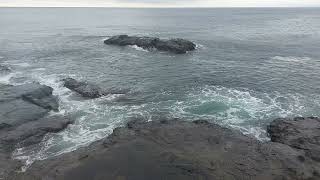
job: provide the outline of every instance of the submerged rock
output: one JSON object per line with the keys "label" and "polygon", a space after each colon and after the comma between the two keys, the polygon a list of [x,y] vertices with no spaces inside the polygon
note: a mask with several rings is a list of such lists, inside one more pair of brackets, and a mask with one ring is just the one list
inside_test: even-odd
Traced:
{"label": "submerged rock", "polygon": [[89,98],[97,98],[108,95],[109,94],[124,94],[129,91],[128,90],[116,89],[108,89],[110,90],[103,89],[98,86],[95,84],[84,81],[78,81],[72,78],[66,78],[62,80],[65,87],[80,94],[81,96]]}
{"label": "submerged rock", "polygon": [[129,45],[135,45],[142,48],[147,49],[157,49],[162,51],[166,51],[178,54],[183,54],[189,51],[195,50],[196,46],[195,44],[187,40],[181,39],[177,39],[163,40],[158,38],[150,37],[142,37],[123,35],[117,35],[119,36],[114,36],[104,41],[105,44],[114,45],[124,46]]}
{"label": "submerged rock", "polygon": [[[204,180],[223,179],[227,180],[242,179],[252,179],[267,180],[274,179],[299,180],[306,179],[311,180],[320,179],[320,163],[306,154],[305,150],[277,142],[268,142],[262,143],[251,137],[244,135],[237,131],[221,127],[205,121],[188,122],[177,120],[163,120],[151,122],[134,121],[129,123],[127,127],[116,128],[110,136],[89,146],[61,156],[34,163],[25,173],[16,174],[12,173],[9,179],[39,180],[50,179],[60,180],[65,179],[94,179],[119,179],[142,180],[146,179],[159,180],[163,179],[170,180],[189,180],[200,179]],[[294,125],[298,130],[303,133],[298,136],[308,139],[307,129],[316,130],[308,125],[311,121],[304,126]],[[277,137],[287,137],[288,131],[277,132]],[[312,120],[313,125],[319,126],[318,120]],[[303,119],[297,123],[303,125]]]}

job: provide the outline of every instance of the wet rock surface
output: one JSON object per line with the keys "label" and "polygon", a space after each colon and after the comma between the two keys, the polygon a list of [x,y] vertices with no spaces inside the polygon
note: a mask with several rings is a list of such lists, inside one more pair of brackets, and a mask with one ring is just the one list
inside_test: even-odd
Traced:
{"label": "wet rock surface", "polygon": [[29,146],[30,145],[39,143],[42,139],[45,134],[50,133],[55,133],[60,131],[66,128],[69,124],[73,123],[74,122],[67,117],[65,117],[57,115],[54,115],[50,116],[46,116],[42,118],[38,119],[34,121],[28,122],[14,128],[10,128],[2,131],[0,131],[0,144],[7,149],[12,150],[13,150],[13,148]]}
{"label": "wet rock surface", "polygon": [[157,49],[161,51],[165,51],[174,53],[179,54],[183,54],[189,51],[195,50],[196,46],[195,44],[187,40],[181,39],[173,39],[165,40],[157,38],[151,37],[142,37],[123,35],[117,35],[119,36],[114,36],[104,41],[105,44],[114,45],[124,46],[131,45],[135,45],[142,48],[150,50],[153,49]]}
{"label": "wet rock surface", "polygon": [[6,180],[8,174],[19,171],[22,165],[19,161],[11,159],[11,155],[5,152],[2,152],[2,150],[0,150],[0,179],[2,180]]}
{"label": "wet rock surface", "polygon": [[300,117],[290,119],[284,119],[282,118],[274,120],[268,127],[268,132],[270,135],[272,141],[282,143],[305,152],[307,156],[316,161],[320,162],[320,119],[313,117],[306,118]]}
{"label": "wet rock surface", "polygon": [[0,85],[0,179],[7,179],[8,173],[12,173],[16,171],[21,167],[21,163],[11,159],[11,155],[14,149],[18,147],[23,147],[39,143],[47,133],[60,131],[67,127],[73,121],[66,117],[55,115],[50,115],[49,111],[57,111],[59,107],[57,99],[52,93],[53,89],[48,86],[42,85],[38,83],[30,83],[16,86],[8,85]]}
{"label": "wet rock surface", "polygon": [[42,117],[52,110],[58,110],[58,103],[56,97],[51,94],[53,90],[51,87],[39,84],[40,83],[29,83],[31,84],[17,85],[19,86],[4,85],[0,85],[0,129],[7,127],[14,127],[22,124],[26,122],[36,120]]}
{"label": "wet rock surface", "polygon": [[103,92],[101,88],[94,84],[88,82],[82,81],[78,81],[72,78],[66,78],[62,80],[65,87],[78,93],[84,97],[93,98],[97,98],[106,95],[105,92]]}
{"label": "wet rock surface", "polygon": [[91,99],[97,98],[108,95],[109,94],[124,94],[129,90],[110,89],[103,89],[98,86],[95,84],[89,82],[83,81],[79,81],[72,78],[66,78],[62,80],[64,86],[69,89],[76,92],[82,96],[88,98],[93,98]]}
{"label": "wet rock surface", "polygon": [[[203,121],[188,122],[179,120],[163,120],[151,122],[144,122],[136,120],[128,123],[126,127],[116,128],[110,136],[89,146],[67,154],[35,163],[24,173],[12,173],[9,179],[28,179],[32,180],[43,179],[92,179],[96,180],[105,179],[119,179],[138,180],[149,179],[158,180],[162,179],[171,180],[206,179],[210,180],[217,179],[252,179],[263,180],[278,179],[287,180],[302,179],[315,180],[320,178],[320,165],[318,161],[308,154],[308,150],[318,149],[319,125],[319,118],[300,118],[292,121],[288,119],[276,120],[270,125],[269,132],[273,142],[260,142],[253,138],[242,134],[237,131],[225,128]],[[291,144],[292,140],[299,136],[316,145],[308,145],[308,148],[301,148]],[[290,129],[296,128],[293,137]],[[285,123],[288,128],[283,129]],[[310,132],[316,136],[309,136]]]}

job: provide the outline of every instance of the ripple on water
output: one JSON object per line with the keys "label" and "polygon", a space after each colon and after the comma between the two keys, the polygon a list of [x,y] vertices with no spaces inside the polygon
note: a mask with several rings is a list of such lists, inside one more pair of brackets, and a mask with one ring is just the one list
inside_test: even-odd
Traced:
{"label": "ripple on water", "polygon": [[311,58],[307,57],[303,57],[287,56],[275,56],[271,58],[272,61],[275,62],[273,61],[287,62],[302,63],[306,63],[311,60],[312,60]]}

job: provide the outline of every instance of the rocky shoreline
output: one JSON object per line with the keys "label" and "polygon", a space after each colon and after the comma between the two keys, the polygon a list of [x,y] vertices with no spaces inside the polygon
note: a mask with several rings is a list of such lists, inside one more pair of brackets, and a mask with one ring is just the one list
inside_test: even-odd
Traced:
{"label": "rocky shoreline", "polygon": [[[145,179],[160,180],[187,180],[240,179],[249,180],[253,179],[266,180],[315,180],[320,179],[320,118],[312,117],[305,118],[301,117],[276,119],[268,126],[267,130],[271,138],[271,142],[261,142],[252,137],[244,135],[238,131],[226,128],[201,120],[190,122],[182,119],[162,120],[147,122],[140,120],[132,120],[124,127],[115,128],[111,135],[88,146],[60,156],[36,162],[24,172],[19,172],[23,164],[11,158],[11,154],[16,148],[29,146],[39,143],[47,133],[55,133],[64,129],[74,121],[69,118],[61,115],[51,115],[55,111],[59,111],[59,104],[57,98],[52,94],[53,88],[35,82],[33,83],[14,86],[10,85],[0,85],[0,179],[13,180],[60,180],[73,179],[82,180],[92,179],[139,180]],[[102,89],[94,84],[69,78],[62,80],[64,86],[86,98],[96,98],[114,93],[126,93],[119,91],[113,91]]]}
{"label": "rocky shoreline", "polygon": [[0,177],[6,177],[8,173],[18,170],[21,166],[20,162],[11,159],[11,155],[14,149],[39,143],[47,133],[53,133],[58,132],[66,128],[70,124],[74,122],[67,117],[56,115],[51,115],[50,112],[59,110],[59,106],[57,98],[52,93],[53,89],[48,86],[42,85],[38,83],[30,83],[28,84],[18,85],[16,86],[0,84],[0,163]]}
{"label": "rocky shoreline", "polygon": [[202,120],[191,122],[176,119],[172,120],[163,120],[150,122],[134,121],[129,122],[126,127],[116,128],[110,136],[87,147],[53,158],[42,161],[36,162],[24,173],[10,173],[8,179],[20,180],[79,179],[100,179],[127,179],[134,180],[151,179],[155,180],[166,179],[178,180],[199,179],[257,179],[262,180],[279,179],[290,180],[297,179],[315,180],[320,178],[320,166],[319,155],[320,143],[319,139],[320,131],[320,118],[309,117],[311,118],[277,119],[267,127],[271,137],[271,142],[261,142],[252,137],[244,135],[237,131],[222,127]]}

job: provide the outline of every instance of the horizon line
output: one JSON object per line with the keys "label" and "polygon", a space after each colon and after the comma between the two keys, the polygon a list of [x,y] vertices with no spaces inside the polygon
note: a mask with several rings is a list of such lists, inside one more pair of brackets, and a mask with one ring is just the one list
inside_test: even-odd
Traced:
{"label": "horizon line", "polygon": [[175,6],[167,6],[169,7],[161,6],[157,7],[151,6],[1,6],[0,4],[0,8],[137,8],[156,9],[170,8],[175,9],[173,8],[181,9],[186,8],[184,9],[193,8],[211,9],[214,8],[320,8],[320,6],[214,6],[210,7],[194,6],[187,6],[183,7]]}

